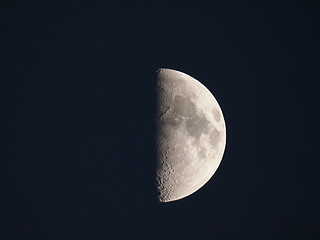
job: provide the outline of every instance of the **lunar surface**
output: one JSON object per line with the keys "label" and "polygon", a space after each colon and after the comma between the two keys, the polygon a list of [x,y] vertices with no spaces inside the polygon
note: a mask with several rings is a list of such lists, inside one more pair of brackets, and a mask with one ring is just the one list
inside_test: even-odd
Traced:
{"label": "lunar surface", "polygon": [[156,181],[158,193],[158,200],[161,202],[168,202],[181,199],[193,193],[202,187],[213,175],[217,169],[222,159],[226,142],[226,129],[223,114],[217,101],[207,88],[203,86],[200,82],[186,74],[178,71],[167,69],[159,69],[157,73],[156,91],[157,93],[157,108],[155,121],[156,133],[157,166],[156,173]]}

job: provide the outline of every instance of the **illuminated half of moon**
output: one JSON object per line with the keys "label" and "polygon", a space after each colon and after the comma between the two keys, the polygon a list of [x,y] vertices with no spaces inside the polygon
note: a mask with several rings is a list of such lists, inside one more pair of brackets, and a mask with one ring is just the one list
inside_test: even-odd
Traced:
{"label": "illuminated half of moon", "polygon": [[222,159],[226,143],[226,130],[224,118],[220,107],[217,101],[207,88],[198,81],[190,76],[179,71],[168,69],[159,69],[157,73],[156,91],[157,95],[157,106],[155,122],[156,132],[156,150],[157,157],[156,182],[158,193],[158,200],[161,202],[169,202],[181,199],[193,193],[202,187],[213,175],[217,169]]}

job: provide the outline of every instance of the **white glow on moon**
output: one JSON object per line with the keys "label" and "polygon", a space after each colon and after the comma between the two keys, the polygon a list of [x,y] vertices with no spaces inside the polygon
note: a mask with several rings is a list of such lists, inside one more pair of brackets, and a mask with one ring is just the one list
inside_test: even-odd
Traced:
{"label": "white glow on moon", "polygon": [[157,116],[156,120],[157,138],[156,146],[157,152],[157,187],[159,195],[158,198],[160,202],[168,202],[177,200],[186,197],[198,190],[210,179],[217,169],[222,159],[226,142],[226,127],[221,109],[217,101],[207,88],[203,86],[200,82],[188,75],[178,71],[167,69],[159,69],[157,77]]}

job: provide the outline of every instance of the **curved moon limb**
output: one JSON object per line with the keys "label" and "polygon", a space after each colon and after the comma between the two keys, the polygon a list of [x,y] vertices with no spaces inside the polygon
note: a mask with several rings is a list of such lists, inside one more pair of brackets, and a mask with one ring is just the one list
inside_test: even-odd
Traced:
{"label": "curved moon limb", "polygon": [[213,175],[217,169],[222,159],[226,143],[226,130],[224,118],[220,107],[217,101],[207,88],[203,86],[200,82],[188,75],[178,71],[169,69],[159,69],[157,73],[156,91],[157,95],[157,106],[155,123],[156,131],[156,144],[157,158],[156,181],[158,193],[158,200],[161,202],[168,202],[178,200],[190,195],[202,187]]}

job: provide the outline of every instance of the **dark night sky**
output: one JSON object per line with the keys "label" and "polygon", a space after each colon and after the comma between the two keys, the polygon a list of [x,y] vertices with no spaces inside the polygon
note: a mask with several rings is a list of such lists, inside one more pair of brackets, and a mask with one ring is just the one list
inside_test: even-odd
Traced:
{"label": "dark night sky", "polygon": [[[1,197],[2,201],[0,239],[171,239],[181,238],[229,240],[240,239],[319,239],[319,156],[316,151],[319,143],[318,129],[319,113],[317,83],[319,79],[319,8],[304,1],[262,1],[246,4],[242,1],[207,1],[207,3],[185,2],[181,5],[152,1],[142,4],[113,1],[28,1],[6,1],[1,7],[1,97],[4,140],[1,140]],[[153,176],[154,155],[153,146],[154,81],[155,69],[165,67],[182,71],[201,81],[215,96],[223,111],[227,128],[227,145],[221,165],[211,181],[194,194],[182,200],[165,204],[154,203]]]}

